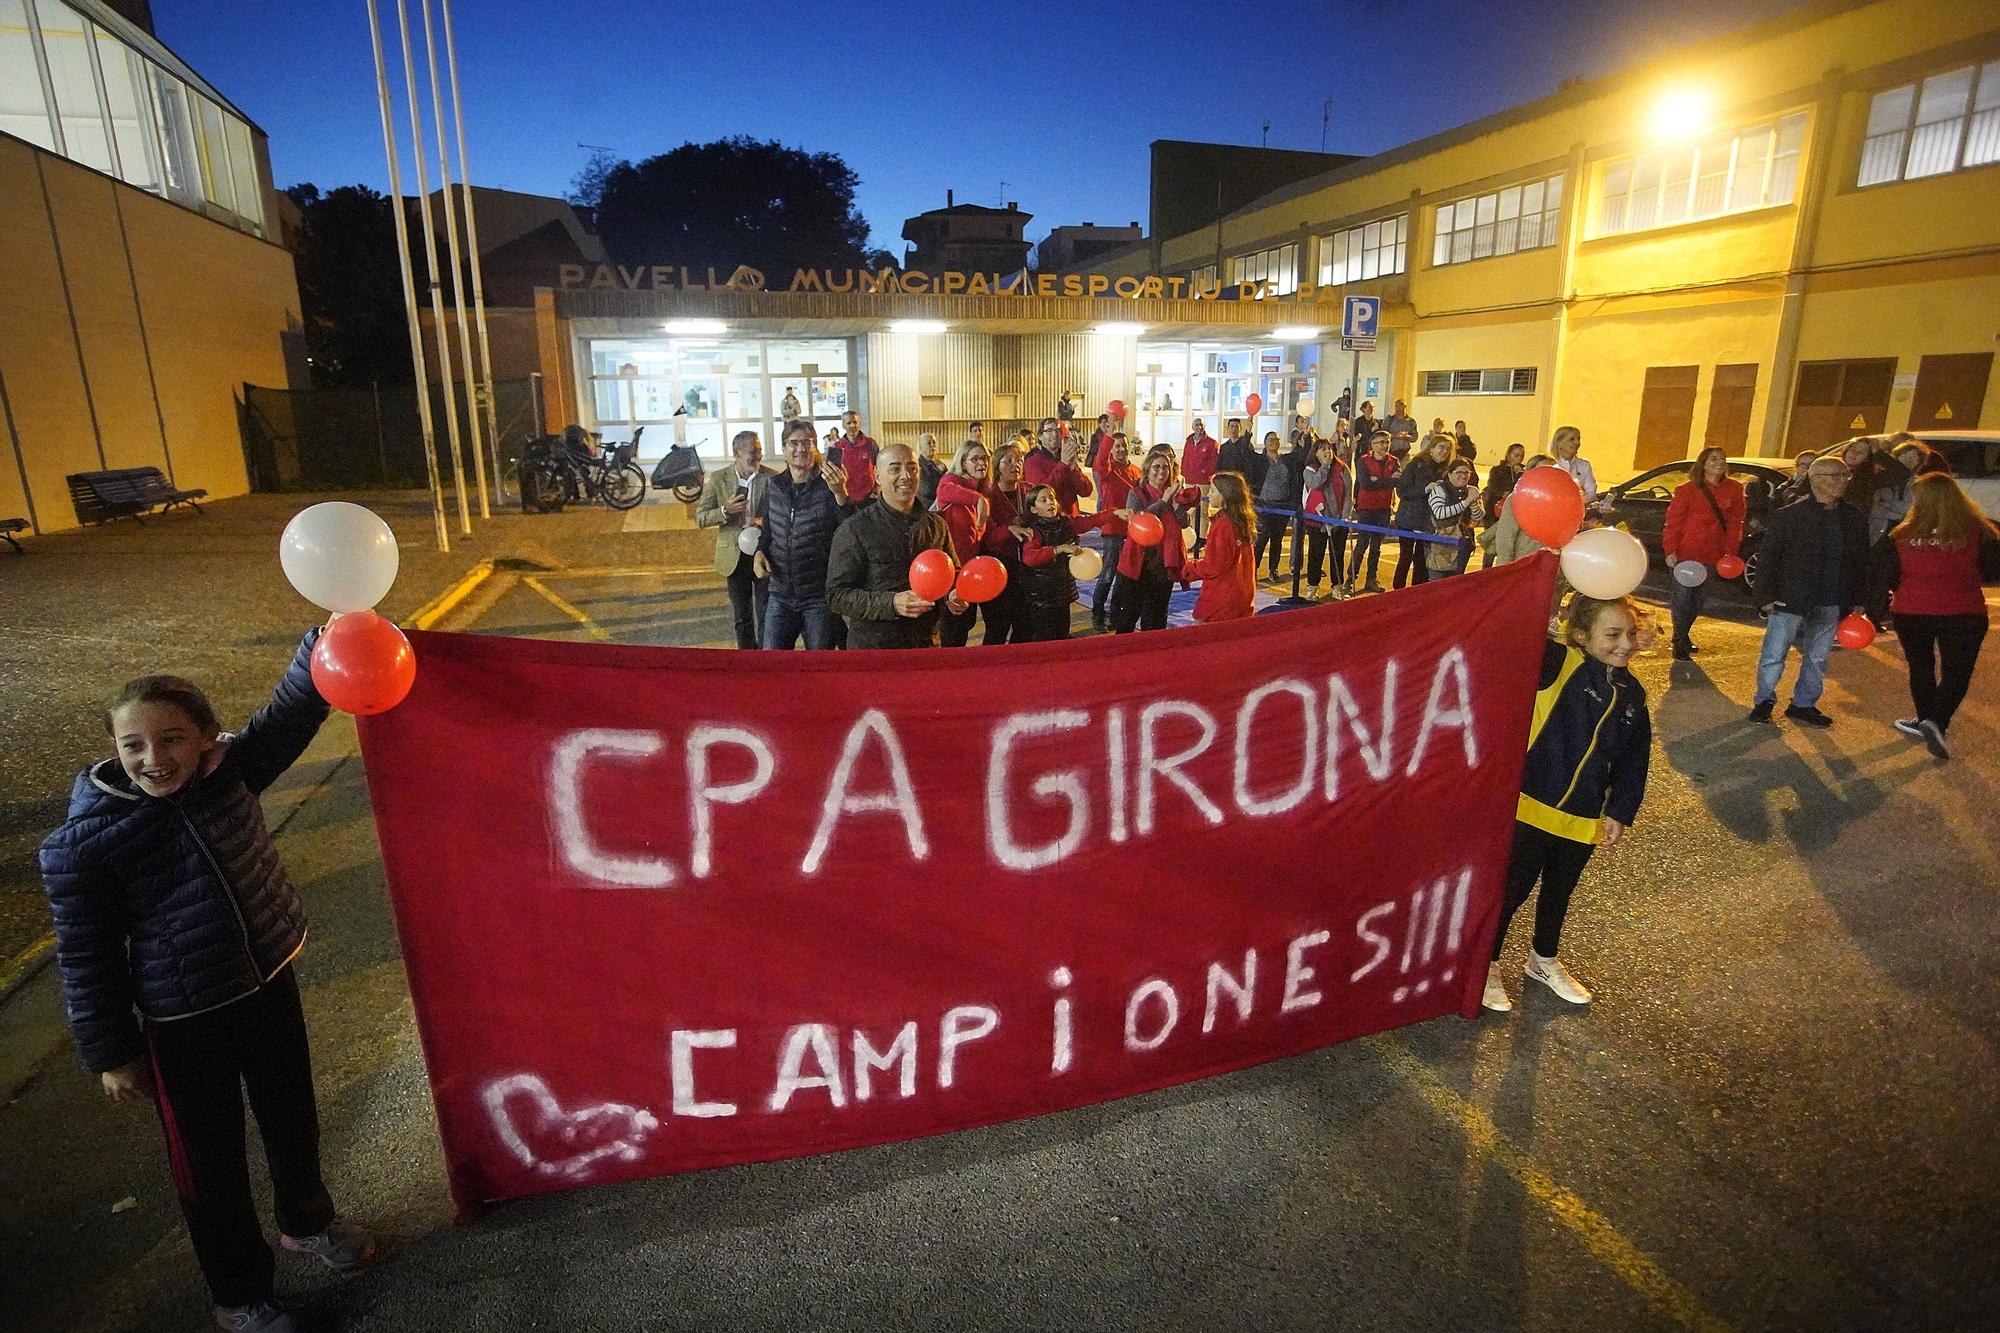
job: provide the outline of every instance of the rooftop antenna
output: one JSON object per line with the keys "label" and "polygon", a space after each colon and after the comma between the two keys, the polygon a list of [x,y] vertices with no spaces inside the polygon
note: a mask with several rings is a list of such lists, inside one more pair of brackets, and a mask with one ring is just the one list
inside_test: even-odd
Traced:
{"label": "rooftop antenna", "polygon": [[1334,100],[1333,96],[1328,96],[1323,103],[1322,130],[1322,145],[1320,150],[1323,154],[1327,151],[1328,133],[1330,122],[1330,113]]}
{"label": "rooftop antenna", "polygon": [[999,196],[995,203],[1005,206],[1008,183],[1003,180],[999,182]]}
{"label": "rooftop antenna", "polygon": [[1262,131],[1263,133],[1261,147],[1268,148],[1268,134],[1272,123],[1269,118],[1265,118],[1262,122]]}

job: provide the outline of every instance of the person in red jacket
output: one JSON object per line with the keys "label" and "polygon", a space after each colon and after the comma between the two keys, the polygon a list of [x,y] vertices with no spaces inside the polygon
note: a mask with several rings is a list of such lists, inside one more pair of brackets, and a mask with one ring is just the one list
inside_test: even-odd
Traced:
{"label": "person in red jacket", "polygon": [[825,450],[827,461],[843,469],[846,475],[848,496],[851,503],[858,505],[865,503],[873,494],[876,486],[875,466],[879,451],[877,443],[863,431],[858,412],[850,410],[843,415],[841,435]]}
{"label": "person in red jacket", "polygon": [[[1179,471],[1185,483],[1204,490],[1210,485],[1218,469],[1221,444],[1207,433],[1204,420],[1195,418],[1193,431],[1185,439]],[[1199,552],[1205,540],[1205,504],[1197,504],[1194,514],[1195,532],[1195,551]]]}
{"label": "person in red jacket", "polygon": [[1126,523],[1116,515],[1127,503],[1132,490],[1139,480],[1139,468],[1129,461],[1129,442],[1124,432],[1115,432],[1110,438],[1108,450],[1102,454],[1103,464],[1095,468],[1100,506],[1098,526],[1102,537],[1102,568],[1093,591],[1091,616],[1093,628],[1101,632],[1109,629],[1108,608],[1126,535]]}
{"label": "person in red jacket", "polygon": [[[1349,471],[1336,440],[1319,439],[1314,445],[1313,460],[1304,471],[1305,513],[1331,519],[1345,519],[1348,498]],[[1316,598],[1326,569],[1328,546],[1332,547],[1331,569],[1337,597],[1344,592],[1343,579],[1348,529],[1302,519],[1306,524],[1307,543],[1306,580],[1310,594]]]}
{"label": "person in red jacket", "polygon": [[1892,723],[1898,731],[1923,741],[1939,761],[1951,758],[1946,732],[1967,691],[1990,623],[1981,577],[2000,572],[2000,527],[1990,521],[1947,473],[1929,473],[1913,479],[1911,514],[1888,533],[1893,549],[1891,614],[1907,661],[1909,688],[1917,716]]}
{"label": "person in red jacket", "polygon": [[[988,455],[984,445],[968,439],[959,449],[948,472],[940,479],[934,509],[944,521],[950,537],[950,548],[955,564],[962,568],[967,561],[981,554],[991,511],[985,492]],[[978,614],[976,607],[968,606],[964,612],[955,614],[945,608],[940,610],[939,630],[940,646],[964,646]]]}
{"label": "person in red jacket", "polygon": [[1252,616],[1256,589],[1255,548],[1255,515],[1246,480],[1238,473],[1220,472],[1212,480],[1217,506],[1211,518],[1209,542],[1201,555],[1181,567],[1180,580],[1184,587],[1198,580],[1203,586],[1192,613],[1202,623]]}
{"label": "person in red jacket", "polygon": [[1107,458],[1111,442],[1116,431],[1110,414],[1100,414],[1090,437],[1088,449],[1088,464],[1094,476],[1102,472],[1102,460]]}
{"label": "person in red jacket", "polygon": [[1173,585],[1185,561],[1182,532],[1188,508],[1199,501],[1196,489],[1179,485],[1178,465],[1171,445],[1158,444],[1147,453],[1141,481],[1130,490],[1125,505],[1112,515],[1126,524],[1139,512],[1151,513],[1161,521],[1164,539],[1150,548],[1128,538],[1122,546],[1109,618],[1114,632],[1122,634],[1138,629],[1164,629]]}
{"label": "person in red jacket", "polygon": [[1064,516],[1075,516],[1079,511],[1078,499],[1094,494],[1092,482],[1080,464],[1083,449],[1081,439],[1069,425],[1054,418],[1044,418],[1040,423],[1037,442],[1023,461],[1023,485],[1028,488],[1047,485],[1055,490]]}
{"label": "person in red jacket", "polygon": [[983,604],[984,625],[983,646],[1014,642],[1021,623],[1021,543],[1030,533],[1020,518],[1026,507],[1022,449],[1011,441],[991,451],[985,492],[989,507],[986,530],[982,539],[983,553],[999,558],[1007,570],[1007,583],[1001,595]]}
{"label": "person in red jacket", "polygon": [[1696,456],[1689,479],[1674,491],[1665,519],[1663,545],[1670,573],[1681,561],[1694,561],[1708,570],[1708,577],[1689,587],[1675,577],[1669,585],[1674,660],[1688,660],[1699,650],[1690,639],[1691,627],[1701,611],[1715,573],[1714,565],[1725,556],[1739,555],[1747,503],[1743,486],[1727,475],[1727,454],[1721,447],[1706,447]]}
{"label": "person in red jacket", "polygon": [[[1381,529],[1388,527],[1395,498],[1400,464],[1390,451],[1391,438],[1387,432],[1377,428],[1364,442],[1368,451],[1359,458],[1355,476],[1354,521]],[[1382,539],[1382,532],[1357,531],[1354,535],[1353,550],[1346,581],[1347,591],[1351,594],[1365,573],[1366,579],[1365,592],[1377,593],[1385,591],[1375,575]]]}

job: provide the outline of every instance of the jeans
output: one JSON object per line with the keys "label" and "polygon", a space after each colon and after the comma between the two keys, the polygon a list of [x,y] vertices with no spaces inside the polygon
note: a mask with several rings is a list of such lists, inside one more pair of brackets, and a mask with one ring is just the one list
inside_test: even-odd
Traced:
{"label": "jeans", "polygon": [[[1383,538],[1381,533],[1357,531],[1354,536],[1354,552],[1347,579],[1348,583],[1357,583],[1365,576],[1367,583],[1379,586],[1376,567]],[[1362,521],[1380,522],[1379,515],[1363,514]]]}
{"label": "jeans", "polygon": [[1491,955],[1498,960],[1510,921],[1540,880],[1533,940],[1533,952],[1545,958],[1556,957],[1569,901],[1595,848],[1593,844],[1579,843],[1517,820],[1507,868],[1501,916]]}
{"label": "jeans", "polygon": [[788,650],[794,648],[802,631],[807,650],[830,650],[837,646],[835,626],[839,623],[821,594],[797,599],[773,592],[767,595],[761,647],[768,650]]}
{"label": "jeans", "polygon": [[1896,630],[1908,664],[1909,686],[1918,721],[1934,721],[1941,731],[1948,730],[1952,717],[1965,696],[1988,629],[1986,617],[1978,614],[1939,616],[1898,613],[1895,618]]}
{"label": "jeans", "polygon": [[248,997],[214,1010],[169,1022],[144,1024],[157,1092],[156,1107],[166,1136],[170,1166],[197,1259],[215,1304],[243,1306],[272,1297],[274,1261],[258,1216],[249,1174],[244,1115],[245,1094],[256,1118],[272,1182],[275,1218],[282,1234],[303,1238],[325,1230],[336,1214],[321,1175],[319,1128],[307,1036],[295,974],[290,967]]}
{"label": "jeans", "polygon": [[1102,567],[1093,589],[1092,606],[1092,617],[1094,622],[1104,620],[1107,616],[1110,596],[1117,576],[1117,566],[1122,553],[1125,537],[1108,535],[1103,538],[1102,553]]}
{"label": "jeans", "polygon": [[755,649],[759,647],[759,631],[765,619],[769,580],[754,578],[752,555],[741,555],[736,570],[726,579],[731,605],[738,649]]}
{"label": "jeans", "polygon": [[1714,575],[1710,566],[1710,578],[1692,587],[1684,585],[1670,576],[1669,603],[1673,644],[1677,647],[1687,647],[1692,625],[1703,610]]}
{"label": "jeans", "polygon": [[1757,671],[1755,702],[1774,702],[1787,654],[1796,639],[1802,664],[1792,695],[1792,707],[1813,707],[1823,691],[1825,667],[1842,613],[1840,606],[1820,606],[1801,613],[1780,610],[1772,612],[1766,628]]}

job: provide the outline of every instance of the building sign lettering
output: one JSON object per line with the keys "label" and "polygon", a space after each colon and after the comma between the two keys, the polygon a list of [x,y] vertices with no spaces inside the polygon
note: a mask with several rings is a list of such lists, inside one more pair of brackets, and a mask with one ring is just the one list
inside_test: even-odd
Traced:
{"label": "building sign lettering", "polygon": [[[1212,281],[1198,284],[1187,276],[1078,274],[1035,273],[1027,270],[988,273],[951,271],[933,275],[922,270],[796,268],[785,286],[773,287],[762,270],[741,264],[726,272],[712,265],[696,269],[675,265],[562,264],[557,271],[557,289],[567,291],[767,291],[875,295],[891,294],[1102,299],[1281,300],[1272,283],[1251,281],[1225,288]],[[1338,299],[1339,288],[1307,288],[1292,293],[1288,299],[1307,302]]]}

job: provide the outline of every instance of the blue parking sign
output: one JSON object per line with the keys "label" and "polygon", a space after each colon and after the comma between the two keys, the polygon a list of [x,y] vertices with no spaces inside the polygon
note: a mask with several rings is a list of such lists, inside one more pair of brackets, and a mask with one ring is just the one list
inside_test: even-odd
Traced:
{"label": "blue parking sign", "polygon": [[1342,337],[1347,338],[1373,338],[1377,335],[1381,301],[1379,297],[1347,296],[1343,300]]}

